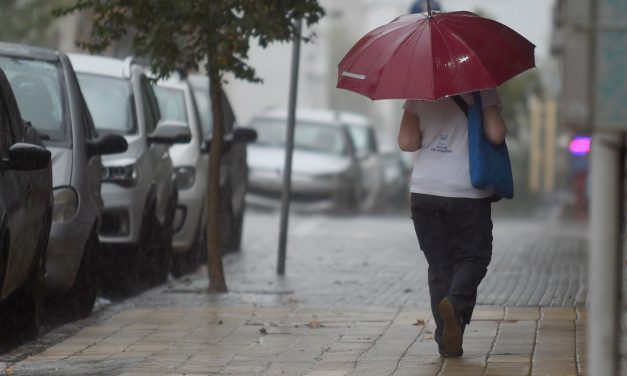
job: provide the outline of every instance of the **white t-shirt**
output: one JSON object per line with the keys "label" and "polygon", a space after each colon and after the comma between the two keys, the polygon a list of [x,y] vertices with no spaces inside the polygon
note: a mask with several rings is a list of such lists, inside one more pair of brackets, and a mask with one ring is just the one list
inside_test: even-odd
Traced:
{"label": "white t-shirt", "polygon": [[[410,100],[406,101],[404,109],[412,112],[419,116],[422,141],[421,148],[417,151],[412,174],[410,192],[447,197],[482,198],[491,196],[493,192],[474,188],[470,182],[468,144],[468,119],[452,98],[443,98],[432,102],[428,101]],[[496,89],[481,90],[482,105],[484,109],[489,106],[494,105],[501,109],[501,102]],[[472,95],[466,94],[461,96],[468,104],[473,103]]]}

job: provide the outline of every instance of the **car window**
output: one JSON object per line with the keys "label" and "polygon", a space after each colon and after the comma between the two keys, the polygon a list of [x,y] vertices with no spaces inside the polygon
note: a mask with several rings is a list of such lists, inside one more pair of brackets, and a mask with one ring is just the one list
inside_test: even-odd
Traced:
{"label": "car window", "polygon": [[12,142],[12,138],[10,132],[11,127],[9,113],[4,98],[0,98],[0,158],[8,158],[8,150]]}
{"label": "car window", "polygon": [[97,135],[94,123],[86,103],[85,104],[84,99],[82,99],[80,109],[81,107],[81,114],[83,121],[82,121],[85,134],[88,139],[94,139]]}
{"label": "car window", "polygon": [[227,96],[223,92],[222,99],[223,109],[224,123],[224,127],[225,133],[230,133],[233,131],[235,120],[234,114],[231,106]]}
{"label": "car window", "polygon": [[185,94],[183,90],[156,86],[154,89],[162,119],[174,120],[188,122],[185,99]]}
{"label": "car window", "polygon": [[124,79],[88,74],[78,73],[77,77],[85,100],[93,121],[97,129],[122,134],[133,134],[137,132],[133,95],[130,81]]}
{"label": "car window", "polygon": [[211,107],[210,98],[207,90],[200,89],[194,86],[193,91],[197,107],[201,125],[204,135],[210,134],[212,132],[213,124],[212,111]]}
{"label": "car window", "polygon": [[[341,128],[312,122],[298,122],[295,126],[294,143],[295,150],[303,150],[335,155],[344,155],[349,151]],[[286,121],[282,120],[266,119],[253,120],[252,126],[258,134],[256,145],[284,147],[286,138]]]}
{"label": "car window", "polygon": [[43,137],[53,140],[64,140],[66,136],[64,117],[64,105],[62,92],[60,67],[54,63],[23,58],[0,57],[0,67],[5,73],[10,83],[23,118],[31,123]]}
{"label": "car window", "polygon": [[361,155],[368,155],[372,153],[376,152],[376,146],[374,142],[374,136],[372,132],[369,128],[365,127],[357,126],[348,126],[349,132],[353,142],[356,152]]}
{"label": "car window", "polygon": [[156,99],[155,94],[148,80],[145,76],[141,76],[142,99],[143,109],[145,116],[146,121],[145,125],[147,134],[152,133],[156,127],[158,122],[160,119],[160,115],[159,106]]}

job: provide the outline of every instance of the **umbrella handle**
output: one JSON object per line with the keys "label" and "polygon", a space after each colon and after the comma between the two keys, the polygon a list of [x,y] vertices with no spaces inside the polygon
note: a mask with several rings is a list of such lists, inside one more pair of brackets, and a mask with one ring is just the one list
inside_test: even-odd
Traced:
{"label": "umbrella handle", "polygon": [[427,0],[427,10],[428,16],[430,19],[432,15],[431,4],[431,0]]}

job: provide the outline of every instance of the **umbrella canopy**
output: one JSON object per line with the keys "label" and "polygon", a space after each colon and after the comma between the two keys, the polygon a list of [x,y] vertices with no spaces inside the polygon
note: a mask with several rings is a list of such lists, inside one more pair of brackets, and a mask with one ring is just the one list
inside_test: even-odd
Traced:
{"label": "umbrella canopy", "polygon": [[410,99],[435,100],[444,97],[498,86],[507,80],[526,70],[535,66],[534,55],[535,46],[519,34],[501,23],[465,11],[459,12],[405,15],[368,33],[353,46],[338,65],[338,80],[337,87],[359,93],[373,99]]}

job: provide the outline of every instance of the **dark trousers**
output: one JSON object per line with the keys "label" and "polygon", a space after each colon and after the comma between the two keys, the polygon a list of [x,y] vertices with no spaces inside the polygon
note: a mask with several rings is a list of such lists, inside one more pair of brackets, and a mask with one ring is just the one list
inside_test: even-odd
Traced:
{"label": "dark trousers", "polygon": [[436,325],[435,341],[441,343],[443,324],[437,307],[444,297],[449,296],[458,309],[464,326],[469,323],[475,306],[478,286],[485,275],[492,256],[492,238],[491,199],[452,198],[412,193],[411,198],[411,206],[412,218],[420,247],[428,262],[428,279],[432,310]]}

